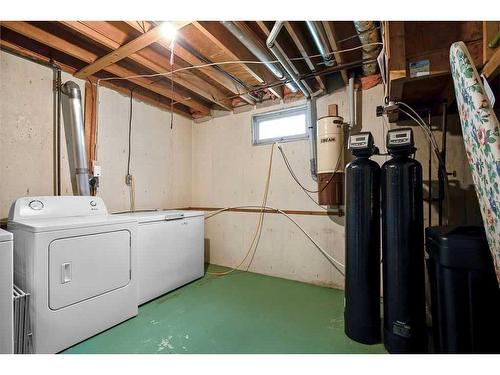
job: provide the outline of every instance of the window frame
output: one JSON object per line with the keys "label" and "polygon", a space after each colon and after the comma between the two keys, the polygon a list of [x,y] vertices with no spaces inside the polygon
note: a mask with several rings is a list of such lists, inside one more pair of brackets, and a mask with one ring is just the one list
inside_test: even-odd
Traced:
{"label": "window frame", "polygon": [[[306,103],[303,105],[265,112],[252,115],[252,146],[271,144],[277,142],[289,142],[301,140],[307,140],[309,137],[308,127],[309,129],[309,112],[310,110]],[[288,116],[292,116],[296,114],[300,114],[305,113],[305,133],[301,134],[280,137],[270,138],[263,140],[259,140],[259,126],[260,122],[283,118]]]}

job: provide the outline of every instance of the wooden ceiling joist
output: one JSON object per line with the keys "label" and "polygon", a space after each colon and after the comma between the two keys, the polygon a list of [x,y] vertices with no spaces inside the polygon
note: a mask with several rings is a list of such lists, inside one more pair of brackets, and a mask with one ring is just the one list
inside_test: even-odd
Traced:
{"label": "wooden ceiling joist", "polygon": [[[169,79],[202,97],[207,100],[214,103],[227,110],[232,110],[229,100],[225,99],[225,94],[213,86],[209,85],[199,77],[194,75],[190,74],[188,78],[184,78],[179,75],[176,74],[167,76]],[[61,21],[62,24],[106,47],[117,51],[121,48],[120,44],[113,38],[102,34],[97,31],[89,24],[85,22],[75,21]],[[168,73],[171,67],[166,64],[162,65],[154,61],[166,60],[152,50],[144,50],[138,53],[133,53],[127,57],[134,62],[156,73]],[[172,70],[183,68],[175,63]],[[147,58],[142,54],[149,54],[152,58]]]}
{"label": "wooden ceiling joist", "polygon": [[[229,76],[211,66],[200,68],[197,70],[216,82],[235,95],[236,95],[246,92],[246,88],[241,84],[238,81],[230,79]],[[180,58],[193,66],[206,65],[207,62],[197,57],[182,45],[182,43],[176,42],[173,53]],[[143,32],[152,28],[152,24],[147,21],[124,21],[132,28],[139,32]],[[241,98],[249,104],[255,104],[255,100],[253,100],[247,95],[241,95]],[[169,43],[161,39],[156,43],[167,49],[170,49]]]}
{"label": "wooden ceiling joist", "polygon": [[[49,33],[26,22],[9,21],[7,22],[2,22],[2,26],[14,31],[29,38],[37,41],[87,63],[90,63],[96,60],[98,56],[93,53],[63,39],[55,35]],[[128,80],[151,91],[155,92],[170,99],[183,104],[204,115],[209,115],[210,111],[208,107],[192,98],[186,98],[178,93],[149,79],[136,77],[138,78],[128,78]],[[104,70],[118,77],[124,78],[137,75],[137,73],[115,64],[107,67]]]}
{"label": "wooden ceiling joist", "polygon": [[[331,47],[332,51],[336,51],[340,50],[338,39],[336,32],[331,22],[327,21],[323,21],[324,28]],[[344,61],[344,60],[340,53],[333,52],[333,54],[338,65],[341,65]],[[340,70],[341,76],[344,82],[344,84],[348,84],[348,75],[346,70]]]}
{"label": "wooden ceiling joist", "polygon": [[99,58],[95,61],[78,71],[75,75],[78,78],[83,79],[103,69],[108,66],[116,63],[121,60],[150,45],[162,37],[161,26],[157,26],[129,42],[115,49],[111,52],[104,56]]}
{"label": "wooden ceiling joist", "polygon": [[[16,55],[24,57],[40,63],[50,64],[54,64],[59,67],[63,71],[72,75],[76,74],[77,69],[70,66],[54,60],[51,57],[45,56],[8,41],[0,39],[0,45],[1,49],[12,53]],[[161,101],[153,97],[135,91],[133,95],[134,98],[154,106],[170,111],[171,107],[170,104]],[[130,89],[124,87],[110,81],[101,81],[101,86],[111,89],[125,95],[130,95]],[[188,118],[192,118],[191,113],[179,109],[174,106],[173,108],[173,112]],[[94,85],[97,80],[95,76],[87,77]],[[152,93],[150,94],[154,95],[156,94]]]}
{"label": "wooden ceiling joist", "polygon": [[[295,26],[292,22],[285,22],[284,24],[285,28],[296,46],[307,65],[312,72],[317,71],[311,59],[309,56],[313,54],[312,50],[308,49],[309,45],[306,40],[303,33],[297,30]],[[326,91],[326,80],[324,76],[316,76],[315,78],[319,85],[321,90]],[[266,26],[260,21],[258,21],[259,27],[262,23],[264,27]]]}
{"label": "wooden ceiling joist", "polygon": [[[256,58],[244,46],[233,41],[232,34],[230,37],[229,32],[224,32],[216,25],[207,23],[193,22],[192,24],[209,40],[213,43],[233,60],[252,61],[256,61]],[[271,82],[276,80],[270,72],[255,65],[244,64],[242,63],[243,68],[260,83]],[[282,93],[275,89],[270,89],[273,95],[282,99]]]}

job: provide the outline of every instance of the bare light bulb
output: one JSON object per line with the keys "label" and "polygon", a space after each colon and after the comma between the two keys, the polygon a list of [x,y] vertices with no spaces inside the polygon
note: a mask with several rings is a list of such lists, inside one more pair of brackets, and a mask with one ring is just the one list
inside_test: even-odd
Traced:
{"label": "bare light bulb", "polygon": [[160,32],[163,38],[168,39],[166,40],[172,41],[174,40],[177,34],[177,30],[174,24],[170,22],[163,22],[160,26]]}

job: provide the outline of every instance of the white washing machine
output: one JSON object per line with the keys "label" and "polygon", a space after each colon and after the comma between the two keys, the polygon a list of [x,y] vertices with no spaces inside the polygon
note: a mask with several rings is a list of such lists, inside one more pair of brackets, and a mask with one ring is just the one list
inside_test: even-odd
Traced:
{"label": "white washing machine", "polygon": [[0,229],[0,354],[13,354],[13,253],[12,234],[4,230]]}
{"label": "white washing machine", "polygon": [[38,353],[56,353],[130,318],[137,315],[137,291],[135,283],[135,244],[138,224],[132,217],[109,215],[102,199],[88,196],[59,196],[55,197],[27,197],[18,199],[12,207],[9,217],[8,230],[14,233],[14,281],[21,289],[31,294],[31,315],[33,338],[33,352]]}
{"label": "white washing machine", "polygon": [[118,214],[114,216],[125,216],[133,218],[138,221],[138,234],[137,247],[138,305],[142,304],[203,276],[204,272],[204,212],[200,211],[180,210],[166,210],[162,211],[141,212]]}

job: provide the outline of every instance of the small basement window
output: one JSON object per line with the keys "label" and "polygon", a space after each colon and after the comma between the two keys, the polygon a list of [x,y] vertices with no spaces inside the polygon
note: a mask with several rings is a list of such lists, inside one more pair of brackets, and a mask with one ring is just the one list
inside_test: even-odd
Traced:
{"label": "small basement window", "polygon": [[307,114],[308,110],[307,106],[300,106],[277,111],[258,114],[252,116],[253,145],[264,144],[269,144],[278,141],[283,142],[304,139],[308,139],[307,128]]}

